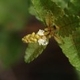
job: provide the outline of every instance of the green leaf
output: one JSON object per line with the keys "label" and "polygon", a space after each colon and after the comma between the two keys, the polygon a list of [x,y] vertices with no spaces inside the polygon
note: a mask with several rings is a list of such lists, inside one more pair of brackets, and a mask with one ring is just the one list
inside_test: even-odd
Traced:
{"label": "green leaf", "polygon": [[[52,16],[49,18],[53,18],[50,20],[55,21],[52,23],[55,23],[59,28],[58,35],[60,36],[64,43],[63,44],[59,44],[62,49],[63,53],[67,56],[71,64],[75,67],[76,67],[76,69],[80,70],[80,27],[79,29],[80,25],[80,0],[39,0],[35,1],[37,0],[32,0],[32,7],[31,5],[30,10],[31,14],[35,15],[38,19],[44,22],[45,20],[46,22],[45,16],[46,18],[47,14]],[[46,24],[47,26],[47,23]]]}
{"label": "green leaf", "polygon": [[74,35],[71,35],[68,37],[63,38],[62,36],[62,39],[64,42],[65,43],[59,46],[61,47],[63,52],[69,60],[72,65],[78,70],[80,70],[80,28],[78,29],[77,30],[77,31],[72,34]]}
{"label": "green leaf", "polygon": [[29,43],[27,49],[25,53],[25,62],[29,63],[30,62],[32,61],[39,56],[46,47],[46,46],[39,45],[38,43]]}
{"label": "green leaf", "polygon": [[65,12],[67,12],[71,15],[73,15],[73,14],[77,16],[80,16],[80,0],[71,0],[68,2],[68,6],[69,7],[65,8]]}
{"label": "green leaf", "polygon": [[54,2],[59,6],[64,9],[68,7],[69,0],[51,0]]}
{"label": "green leaf", "polygon": [[80,16],[79,11],[80,13],[80,0],[51,0],[54,2],[59,6],[61,7],[59,8],[62,8],[66,14],[66,11],[68,11],[68,13],[78,15]]}
{"label": "green leaf", "polygon": [[79,3],[80,5],[80,0],[75,0],[77,1],[73,0],[51,0],[54,2],[59,6],[62,8],[65,13],[63,16],[59,16],[55,21],[55,23],[58,27],[59,26],[60,29],[58,33],[60,34],[58,35],[65,36],[70,36],[68,35],[73,33],[72,32],[76,30],[77,27],[80,27],[80,13],[79,15],[80,10],[80,6]]}
{"label": "green leaf", "polygon": [[58,33],[60,34],[58,35],[65,36],[70,36],[68,35],[73,33],[72,32],[76,30],[76,28],[80,27],[80,17],[79,16],[71,15],[65,15],[60,17],[59,17],[55,20],[55,24],[58,26],[59,26],[60,29]]}
{"label": "green leaf", "polygon": [[[44,21],[47,13],[53,14],[54,20],[59,16],[63,15],[63,10],[59,7],[53,2],[50,0],[39,0],[35,1],[37,0],[32,0],[32,6],[30,8],[30,13],[36,16],[39,20]],[[47,1],[48,4],[46,4]]]}
{"label": "green leaf", "polygon": [[[46,18],[50,18],[46,16],[48,15],[52,15],[49,17],[52,18],[52,22],[56,24],[60,29],[58,33],[59,35],[64,36],[70,36],[68,35],[73,33],[72,32],[76,30],[76,28],[80,26],[80,17],[77,15],[71,13],[70,10],[71,12],[70,8],[73,10],[68,4],[70,3],[74,5],[74,4],[69,1],[65,0],[39,0],[35,1],[37,0],[32,0],[32,7],[31,5],[30,10],[31,14],[35,15],[38,19],[44,22],[46,22]],[[59,6],[64,6],[64,8],[63,8]],[[46,4],[47,1],[48,4]],[[67,4],[67,8],[66,5],[65,4]],[[76,8],[75,5],[74,7]]]}

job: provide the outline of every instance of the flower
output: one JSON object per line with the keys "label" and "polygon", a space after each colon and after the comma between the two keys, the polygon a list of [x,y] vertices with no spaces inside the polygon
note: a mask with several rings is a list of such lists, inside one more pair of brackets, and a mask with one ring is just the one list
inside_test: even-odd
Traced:
{"label": "flower", "polygon": [[37,35],[44,36],[44,30],[38,29],[40,30],[36,33],[39,34]]}
{"label": "flower", "polygon": [[44,45],[44,46],[48,44],[48,39],[47,41],[46,37],[44,37],[38,40],[39,45]]}
{"label": "flower", "polygon": [[41,45],[47,45],[48,44],[48,40],[46,36],[44,34],[44,30],[42,30],[40,29],[37,33],[33,32],[32,34],[29,34],[23,37],[22,40],[23,41],[26,43],[34,43],[38,42],[40,46]]}

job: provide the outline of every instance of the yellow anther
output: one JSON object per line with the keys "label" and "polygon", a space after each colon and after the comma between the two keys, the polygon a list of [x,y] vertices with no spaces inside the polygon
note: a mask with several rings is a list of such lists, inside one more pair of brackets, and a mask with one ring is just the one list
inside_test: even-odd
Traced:
{"label": "yellow anther", "polygon": [[36,33],[35,38],[40,39],[41,37],[37,34]]}
{"label": "yellow anther", "polygon": [[27,39],[23,38],[22,37],[22,41],[26,43],[28,43]]}
{"label": "yellow anther", "polygon": [[22,38],[22,41],[25,42],[25,40],[26,39]]}
{"label": "yellow anther", "polygon": [[31,35],[31,37],[34,37],[35,36],[35,32],[34,31]]}
{"label": "yellow anther", "polygon": [[32,34],[28,34],[26,37],[25,35],[26,39],[30,37],[31,35]]}
{"label": "yellow anther", "polygon": [[28,43],[32,43],[32,41],[30,40],[28,40]]}
{"label": "yellow anther", "polygon": [[32,37],[29,39],[32,41],[35,39]]}
{"label": "yellow anther", "polygon": [[25,43],[28,43],[28,40],[25,40]]}
{"label": "yellow anther", "polygon": [[34,39],[33,42],[37,42],[37,39]]}

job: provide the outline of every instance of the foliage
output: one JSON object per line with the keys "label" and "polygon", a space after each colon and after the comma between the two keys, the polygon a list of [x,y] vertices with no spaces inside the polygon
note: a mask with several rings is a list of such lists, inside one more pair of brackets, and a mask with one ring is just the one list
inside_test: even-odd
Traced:
{"label": "foliage", "polygon": [[[80,35],[79,34],[80,34],[80,28],[79,27],[80,27],[80,15],[79,15],[79,12],[80,12],[80,5],[79,5],[80,4],[80,1],[78,0],[75,1],[75,0],[38,0],[36,1],[36,0],[31,0],[32,1],[31,7],[29,8],[29,10],[32,15],[35,15],[36,18],[40,20],[45,24],[45,26],[50,26],[46,24],[50,24],[52,25],[54,24],[59,27],[59,29],[56,34],[59,36],[57,38],[61,40],[64,42],[58,45],[60,46],[64,54],[65,54],[66,57],[68,57],[69,60],[70,62],[76,69],[80,70],[80,47],[79,46],[80,46]],[[48,21],[50,20],[49,17],[47,17],[47,15],[50,15],[50,18],[53,18],[51,20],[54,23],[51,23],[51,22],[46,22],[46,18],[49,19]],[[32,58],[32,60],[34,56],[33,55],[31,55],[33,53],[33,51],[35,51],[35,47],[34,50],[29,52],[30,53],[30,55],[28,54],[29,56],[33,56]],[[29,46],[27,51],[29,51]],[[57,41],[57,39],[55,39]],[[27,56],[25,58],[27,58]],[[36,57],[36,55],[35,56]],[[54,31],[55,31],[55,30]],[[54,37],[55,38],[55,37]],[[58,38],[59,37],[59,38]],[[31,49],[31,48],[30,48]]]}
{"label": "foliage", "polygon": [[34,60],[34,58],[38,57],[42,52],[45,48],[46,46],[39,45],[38,43],[30,43],[29,45],[28,43],[28,48],[27,48],[25,57],[25,61],[29,63],[30,62]]}
{"label": "foliage", "polygon": [[[79,41],[79,37],[77,37],[75,38],[75,36],[71,36],[71,35],[69,37],[66,37],[61,39],[64,41],[65,44],[60,45],[60,47],[61,47],[64,54],[66,55],[66,56],[69,59],[70,62],[73,66],[76,67],[76,69],[80,70],[80,55],[79,54],[80,54],[80,52],[79,52],[79,46],[80,46],[80,44],[79,43],[80,41]],[[77,40],[76,38],[78,38]],[[77,42],[75,43],[75,42]],[[79,34],[78,34],[79,35]],[[77,41],[78,41],[78,42]],[[77,43],[77,44],[76,44]]]}
{"label": "foliage", "polygon": [[29,15],[28,11],[29,3],[31,1],[27,0],[0,0],[0,62],[5,66],[3,67],[8,67],[19,60],[22,54],[23,49],[22,45],[23,47],[23,44],[21,40],[20,31],[23,29],[26,22],[26,18],[28,18],[28,13]]}
{"label": "foliage", "polygon": [[[29,7],[30,0],[5,0],[1,0],[0,3],[0,59],[4,64],[8,66],[13,63],[20,57],[20,53],[22,53],[22,44],[20,36],[18,35],[18,31],[19,31],[23,28],[24,24],[25,26],[26,18],[28,18],[28,6],[29,8],[29,12],[33,15],[39,20],[42,21],[47,29],[46,28],[43,30],[44,34],[44,36],[40,35],[40,36],[35,34],[39,41],[44,39],[44,42],[48,40],[52,37],[57,41],[62,50],[65,55],[69,60],[72,65],[77,69],[80,70],[80,34],[80,0],[31,0],[31,6]],[[39,56],[46,47],[48,45],[40,45],[37,43],[29,43],[26,52],[25,57],[25,61],[29,63],[30,62],[34,59]],[[30,35],[30,40],[35,40],[34,36],[32,35]],[[49,39],[46,39],[47,38]]]}

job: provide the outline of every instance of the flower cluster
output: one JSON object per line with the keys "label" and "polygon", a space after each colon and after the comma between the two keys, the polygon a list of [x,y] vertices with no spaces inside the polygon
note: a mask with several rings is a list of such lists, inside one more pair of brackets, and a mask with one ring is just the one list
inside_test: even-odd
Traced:
{"label": "flower cluster", "polygon": [[28,43],[34,43],[38,42],[40,46],[41,45],[47,45],[48,44],[48,40],[46,36],[44,34],[44,30],[42,30],[40,29],[37,33],[33,32],[32,34],[29,34],[23,37],[22,40],[23,42]]}

